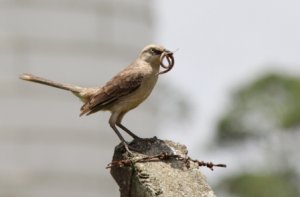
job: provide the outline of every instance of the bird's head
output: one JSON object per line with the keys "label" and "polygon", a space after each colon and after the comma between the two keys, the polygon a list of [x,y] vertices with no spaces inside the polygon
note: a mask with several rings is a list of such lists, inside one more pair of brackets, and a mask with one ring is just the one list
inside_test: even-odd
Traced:
{"label": "bird's head", "polygon": [[152,44],[145,46],[144,48],[141,52],[139,58],[143,60],[144,61],[151,63],[155,63],[159,65],[160,61],[160,58],[163,52],[165,52],[172,53],[163,47],[163,46]]}

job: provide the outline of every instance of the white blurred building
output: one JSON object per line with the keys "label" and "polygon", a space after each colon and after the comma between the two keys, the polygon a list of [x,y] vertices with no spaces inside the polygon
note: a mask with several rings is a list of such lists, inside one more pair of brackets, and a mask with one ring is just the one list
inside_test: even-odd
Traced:
{"label": "white blurred building", "polygon": [[[126,1],[108,0],[87,0],[83,1],[69,0],[1,0],[0,5],[0,176],[0,196],[7,197],[77,197],[119,196],[118,187],[110,176],[109,171],[105,169],[106,164],[110,162],[114,146],[120,142],[108,124],[109,113],[98,113],[92,116],[79,118],[79,111],[81,104],[72,94],[56,89],[22,81],[18,79],[19,73],[28,72],[54,80],[86,86],[95,86],[103,84],[135,58],[144,45],[148,44],[151,40],[153,24],[151,2],[135,0]],[[131,113],[125,118],[124,123],[141,137],[153,137],[156,126],[156,117],[152,115],[154,112],[149,103]]]}

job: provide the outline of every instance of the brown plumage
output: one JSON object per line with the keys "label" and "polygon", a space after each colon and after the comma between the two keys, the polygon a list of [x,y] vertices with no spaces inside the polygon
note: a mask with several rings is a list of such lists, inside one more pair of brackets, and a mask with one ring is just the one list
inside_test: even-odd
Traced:
{"label": "brown plumage", "polygon": [[108,82],[107,82],[105,86],[98,90],[95,95],[91,96],[91,98],[81,107],[81,111],[80,116],[84,115],[89,115],[96,112],[100,110],[107,110],[111,104],[118,100],[120,97],[125,96],[136,90],[136,89],[140,87],[141,83],[142,83],[143,77],[142,73],[136,73],[126,72],[126,68],[125,70],[117,75],[112,79]]}
{"label": "brown plumage", "polygon": [[[146,99],[150,94],[155,85],[159,75],[168,72],[172,67],[174,63],[172,52],[168,51],[163,47],[159,45],[147,45],[141,52],[138,58],[131,64],[115,76],[102,87],[86,88],[68,84],[63,84],[29,74],[23,74],[19,77],[24,80],[35,82],[70,91],[82,100],[84,103],[80,111],[80,116],[85,115],[89,115],[101,110],[105,111],[106,110],[111,112],[111,116],[109,120],[109,123],[111,127],[116,133],[125,146],[125,148],[129,151],[127,144],[117,128],[117,126],[134,138],[139,138],[137,136],[124,126],[121,123],[123,117],[127,112],[136,107]],[[169,63],[169,68],[162,63],[163,57],[166,57]],[[160,65],[167,70],[159,72]]]}

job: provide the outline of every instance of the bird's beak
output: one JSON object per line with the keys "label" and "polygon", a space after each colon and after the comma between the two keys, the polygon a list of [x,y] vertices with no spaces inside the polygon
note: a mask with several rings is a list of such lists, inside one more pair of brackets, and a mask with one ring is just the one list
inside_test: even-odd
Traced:
{"label": "bird's beak", "polygon": [[168,50],[164,50],[164,54],[165,53],[169,55],[173,55],[173,52]]}

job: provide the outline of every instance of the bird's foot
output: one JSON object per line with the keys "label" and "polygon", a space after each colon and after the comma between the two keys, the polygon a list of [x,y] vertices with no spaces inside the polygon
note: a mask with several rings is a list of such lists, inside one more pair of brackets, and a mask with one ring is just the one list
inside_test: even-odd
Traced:
{"label": "bird's foot", "polygon": [[122,142],[123,145],[125,149],[128,154],[128,156],[133,157],[134,155],[134,153],[132,151],[136,152],[136,149],[132,147],[130,147],[130,144],[129,146],[127,142]]}
{"label": "bird's foot", "polygon": [[145,151],[145,146],[147,150],[147,148],[151,147],[151,145],[157,141],[157,137],[155,136],[152,138],[139,138],[141,137],[134,138],[134,140],[130,143],[123,141],[122,144],[123,145],[125,150],[129,155],[130,156],[134,156],[134,153],[141,153]]}
{"label": "bird's foot", "polygon": [[[140,148],[133,145],[129,144],[126,142],[122,142],[123,146],[124,146],[125,150],[129,155],[130,156],[132,156],[133,158],[134,154],[135,153],[141,153],[142,150]],[[143,140],[143,138],[138,139],[141,140]]]}

